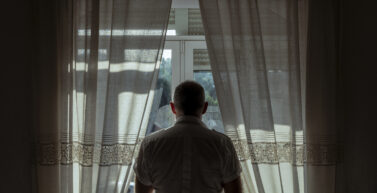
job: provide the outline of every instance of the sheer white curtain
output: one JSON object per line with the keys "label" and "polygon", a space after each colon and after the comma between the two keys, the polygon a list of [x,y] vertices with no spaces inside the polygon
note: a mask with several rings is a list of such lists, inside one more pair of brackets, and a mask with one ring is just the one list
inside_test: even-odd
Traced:
{"label": "sheer white curtain", "polygon": [[39,64],[34,70],[36,85],[36,110],[35,121],[38,158],[36,164],[37,192],[126,192],[132,177],[132,166],[134,156],[137,152],[138,144],[144,137],[153,99],[158,70],[165,38],[171,4],[171,0],[85,0],[53,1],[49,2],[40,0],[37,4],[40,30],[39,38],[41,42],[38,56]]}
{"label": "sheer white curtain", "polygon": [[305,82],[305,77],[302,71],[305,67],[306,53],[306,28],[307,2],[294,0],[201,0],[200,4],[211,65],[224,126],[226,134],[232,139],[237,150],[243,169],[242,176],[245,192],[252,193],[305,192],[304,173],[304,166],[308,158],[314,164],[321,164],[323,160],[316,160],[317,156],[322,154],[321,150],[307,152],[304,140],[303,93]]}

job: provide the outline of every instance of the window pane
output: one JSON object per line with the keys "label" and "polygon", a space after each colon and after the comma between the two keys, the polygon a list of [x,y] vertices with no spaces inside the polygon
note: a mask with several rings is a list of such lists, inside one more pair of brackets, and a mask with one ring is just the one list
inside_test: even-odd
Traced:
{"label": "window pane", "polygon": [[167,35],[187,36],[191,36],[204,35],[204,31],[200,10],[199,8],[173,8],[175,9],[171,9],[169,19],[168,31]]}
{"label": "window pane", "polygon": [[163,128],[167,128],[173,125],[174,121],[174,116],[170,109],[170,105],[169,104],[171,100],[172,96],[171,92],[172,72],[172,66],[171,62],[172,56],[172,50],[168,49],[164,49],[158,77],[156,89],[154,98],[154,102],[148,124],[147,135],[153,132]]}
{"label": "window pane", "polygon": [[193,49],[193,57],[194,65],[193,63],[194,75],[194,80],[196,81],[204,87],[206,98],[206,100],[209,104],[207,112],[203,117],[203,121],[207,126],[209,128],[223,133],[224,131],[218,101],[216,94],[215,86],[211,70],[209,61],[208,52],[206,49]]}

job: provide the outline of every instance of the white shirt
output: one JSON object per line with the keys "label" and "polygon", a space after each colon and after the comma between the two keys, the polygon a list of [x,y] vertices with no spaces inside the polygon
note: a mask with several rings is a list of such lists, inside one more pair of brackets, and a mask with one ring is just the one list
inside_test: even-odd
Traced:
{"label": "white shirt", "polygon": [[159,131],[145,138],[141,144],[139,154],[134,169],[137,177],[143,184],[153,186],[157,193],[217,193],[221,192],[223,183],[227,183],[239,177],[241,170],[237,155],[230,138],[225,135],[212,130],[209,130],[199,118],[192,116],[183,116],[178,118],[175,125],[171,128]]}

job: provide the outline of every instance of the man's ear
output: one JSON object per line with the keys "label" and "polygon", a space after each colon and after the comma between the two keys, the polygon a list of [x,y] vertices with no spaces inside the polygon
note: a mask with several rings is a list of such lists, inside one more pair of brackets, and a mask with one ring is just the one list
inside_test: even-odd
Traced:
{"label": "man's ear", "polygon": [[170,106],[173,113],[174,114],[176,114],[176,110],[173,102],[170,102]]}
{"label": "man's ear", "polygon": [[202,113],[203,114],[205,114],[207,110],[208,106],[208,102],[205,102],[204,107]]}

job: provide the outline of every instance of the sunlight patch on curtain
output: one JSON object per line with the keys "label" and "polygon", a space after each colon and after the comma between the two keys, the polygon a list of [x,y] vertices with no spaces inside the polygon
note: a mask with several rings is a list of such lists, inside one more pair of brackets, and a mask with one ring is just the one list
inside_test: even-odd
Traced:
{"label": "sunlight patch on curtain", "polygon": [[[125,30],[115,29],[111,30],[107,29],[108,30],[103,29],[101,30],[99,30],[99,35],[102,36],[159,36],[164,32],[161,30],[149,30],[139,29],[141,30],[135,29]],[[78,29],[78,36],[90,36],[91,34],[91,30]],[[168,29],[166,35],[176,35],[176,30],[170,29]]]}

